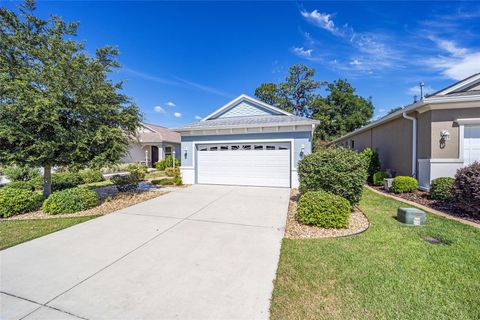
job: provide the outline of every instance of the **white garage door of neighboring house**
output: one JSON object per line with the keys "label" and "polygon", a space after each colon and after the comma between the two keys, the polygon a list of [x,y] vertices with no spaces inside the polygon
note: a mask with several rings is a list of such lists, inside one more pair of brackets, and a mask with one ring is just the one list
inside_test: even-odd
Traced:
{"label": "white garage door of neighboring house", "polygon": [[290,187],[290,160],[291,156],[290,143],[255,143],[224,144],[214,144],[198,145],[197,150],[197,183],[210,184],[240,185],[257,186]]}
{"label": "white garage door of neighboring house", "polygon": [[476,161],[480,161],[480,126],[465,126],[464,133],[464,162],[466,166]]}

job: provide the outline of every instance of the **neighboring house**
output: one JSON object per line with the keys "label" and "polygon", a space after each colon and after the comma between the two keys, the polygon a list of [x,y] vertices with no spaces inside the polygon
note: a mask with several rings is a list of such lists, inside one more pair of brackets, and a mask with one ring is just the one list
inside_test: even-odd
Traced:
{"label": "neighboring house", "polygon": [[431,180],[446,176],[453,177],[458,169],[475,161],[480,161],[480,72],[430,95],[417,102],[333,141],[332,143],[360,151],[366,148],[375,149],[379,154],[383,170],[389,169],[398,175],[407,175],[417,177],[421,188],[429,189]]}
{"label": "neighboring house", "polygon": [[245,95],[241,95],[200,121],[192,123],[176,129],[181,135],[181,170],[183,182],[189,184],[215,184],[261,186],[284,187],[298,187],[297,167],[298,161],[311,152],[313,130],[318,121],[296,116],[292,114]]}
{"label": "neighboring house", "polygon": [[168,155],[172,156],[175,152],[175,158],[180,159],[180,134],[167,128],[151,124],[142,123],[140,128],[137,131],[137,139],[130,142],[127,155],[122,159],[123,163],[146,163],[148,167],[153,167],[155,163],[163,159]]}

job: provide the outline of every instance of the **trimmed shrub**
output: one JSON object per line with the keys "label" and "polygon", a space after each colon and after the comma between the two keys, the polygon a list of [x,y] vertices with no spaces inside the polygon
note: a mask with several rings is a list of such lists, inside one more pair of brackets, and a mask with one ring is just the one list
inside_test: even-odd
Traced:
{"label": "trimmed shrub", "polygon": [[[173,157],[169,155],[170,156],[166,156],[165,159],[162,160],[156,163],[155,166],[157,170],[162,171],[166,169],[166,168],[173,167]],[[175,159],[175,167],[180,167],[180,161],[177,159]]]}
{"label": "trimmed shrub", "polygon": [[178,186],[183,184],[182,178],[180,173],[179,171],[174,175],[173,180],[174,184]]}
{"label": "trimmed shrub", "polygon": [[414,178],[409,176],[398,176],[393,179],[392,186],[392,191],[395,193],[407,193],[412,192],[418,189],[418,183],[417,179]]}
{"label": "trimmed shrub", "polygon": [[85,169],[85,170],[78,171],[83,184],[91,183],[100,182],[105,180],[100,170],[89,169]]}
{"label": "trimmed shrub", "polygon": [[370,148],[366,148],[362,153],[363,156],[365,156],[367,163],[367,171],[368,175],[367,180],[372,183],[373,181],[373,175],[381,170],[380,162],[378,153]]}
{"label": "trimmed shrub", "polygon": [[176,172],[177,168],[174,169],[173,167],[169,167],[165,169],[165,175],[169,177],[173,177],[175,174],[175,170]]}
{"label": "trimmed shrub", "polygon": [[133,176],[138,180],[136,181],[140,181],[144,179],[147,172],[147,166],[142,164],[127,164],[129,165],[125,166],[125,170],[129,172],[131,176]]}
{"label": "trimmed shrub", "polygon": [[76,187],[55,192],[48,198],[44,201],[42,208],[45,211],[51,214],[60,214],[71,213],[88,209],[97,206],[99,203],[99,198],[96,192],[82,187]]}
{"label": "trimmed shrub", "polygon": [[297,209],[297,219],[300,223],[305,224],[328,228],[342,228],[347,227],[351,209],[351,205],[348,200],[340,196],[324,191],[310,191],[303,194],[300,198]]}
{"label": "trimmed shrub", "polygon": [[10,166],[5,168],[4,167],[3,171],[5,175],[9,180],[14,181],[26,181],[31,180],[37,178],[41,178],[41,173],[39,169],[37,168],[30,167],[24,166]]}
{"label": "trimmed shrub", "polygon": [[452,198],[453,194],[453,187],[455,180],[454,178],[448,177],[442,177],[432,180],[430,187],[429,199],[440,200],[449,200]]}
{"label": "trimmed shrub", "polygon": [[380,186],[384,184],[384,179],[388,178],[391,176],[386,172],[378,171],[380,172],[376,172],[373,176],[373,184],[376,186]]}
{"label": "trimmed shrub", "polygon": [[82,179],[79,173],[75,172],[60,172],[52,174],[52,191],[58,191],[66,189],[73,188],[81,184],[82,184]]}
{"label": "trimmed shrub", "polygon": [[477,217],[480,217],[480,162],[474,162],[474,163],[464,168],[458,169],[455,178],[455,182],[453,188],[453,199],[455,200],[458,207]]}
{"label": "trimmed shrub", "polygon": [[40,205],[42,197],[39,193],[33,191],[21,189],[7,188],[2,188],[0,191],[0,217],[6,218],[17,214],[29,212],[37,209]]}
{"label": "trimmed shrub", "polygon": [[4,186],[4,189],[19,189],[33,191],[35,190],[34,184],[32,182],[28,181],[14,181],[9,183]]}
{"label": "trimmed shrub", "polygon": [[367,175],[366,161],[364,156],[353,151],[343,148],[326,148],[307,156],[299,162],[298,168],[298,172],[300,183],[300,191],[303,193],[309,191],[317,191],[324,190],[343,197],[347,199],[352,205],[356,205],[360,201],[363,190],[363,186],[366,181]]}
{"label": "trimmed shrub", "polygon": [[117,188],[119,192],[128,192],[135,191],[138,187],[138,181],[137,177],[131,174],[129,175],[116,175],[111,178],[111,180],[113,183]]}

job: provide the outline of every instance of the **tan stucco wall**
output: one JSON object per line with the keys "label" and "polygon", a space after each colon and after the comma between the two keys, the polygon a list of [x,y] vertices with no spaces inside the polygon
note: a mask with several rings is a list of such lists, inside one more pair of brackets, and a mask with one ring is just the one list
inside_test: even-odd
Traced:
{"label": "tan stucco wall", "polygon": [[[459,127],[453,122],[457,119],[468,118],[480,118],[480,107],[478,108],[457,109],[439,110],[434,110],[430,111],[431,115],[431,135],[430,135],[432,143],[431,148],[431,158],[438,159],[455,159],[459,158]],[[440,132],[443,130],[448,130],[450,134],[450,140],[446,142],[444,148],[440,148]]]}
{"label": "tan stucco wall", "polygon": [[431,116],[432,114],[430,110],[428,112],[417,114],[417,159],[429,159],[431,156],[431,146],[432,142],[431,137]]}

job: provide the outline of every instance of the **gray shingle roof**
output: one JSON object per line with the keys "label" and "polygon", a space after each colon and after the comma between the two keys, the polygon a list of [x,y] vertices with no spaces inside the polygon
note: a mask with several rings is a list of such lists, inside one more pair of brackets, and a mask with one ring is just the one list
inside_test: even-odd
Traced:
{"label": "gray shingle roof", "polygon": [[175,131],[201,130],[214,129],[222,129],[265,126],[274,126],[297,125],[310,125],[319,123],[319,121],[292,115],[291,116],[285,115],[267,115],[263,116],[239,117],[226,118],[222,118],[210,120],[194,122],[175,129]]}

